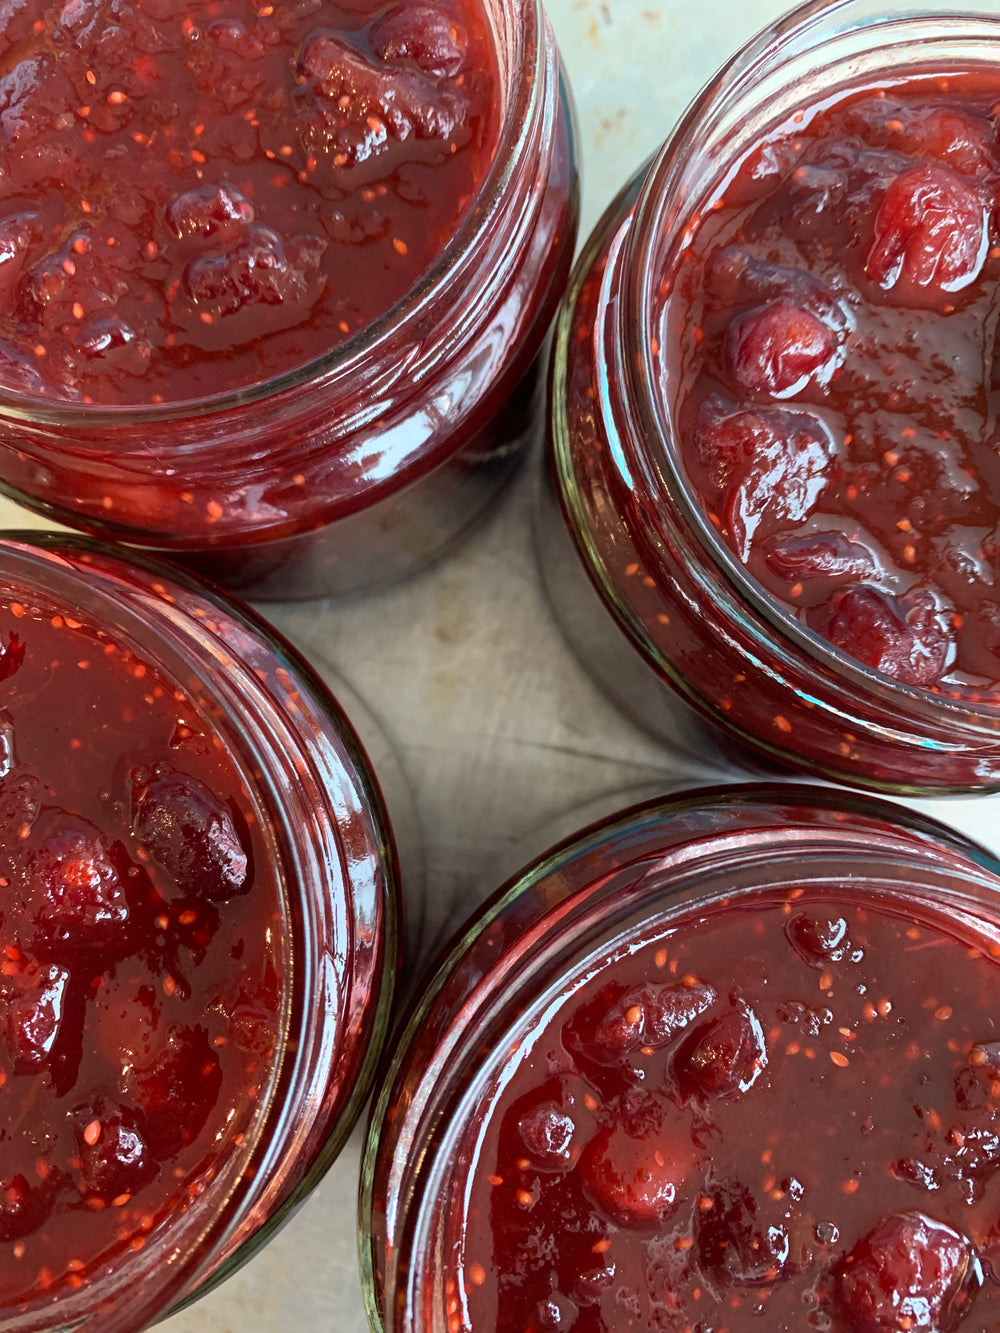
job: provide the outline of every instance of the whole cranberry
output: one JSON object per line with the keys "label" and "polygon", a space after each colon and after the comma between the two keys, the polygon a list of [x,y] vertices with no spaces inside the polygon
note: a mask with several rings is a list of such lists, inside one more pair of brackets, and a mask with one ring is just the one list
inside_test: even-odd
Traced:
{"label": "whole cranberry", "polygon": [[675,1071],[683,1090],[709,1098],[726,1097],[748,1092],[768,1064],[763,1030],[757,1017],[744,1001],[736,999],[727,1012],[696,1029],[678,1053]]}
{"label": "whole cranberry", "polygon": [[948,1226],[916,1212],[889,1215],[857,1243],[841,1262],[835,1274],[835,1299],[852,1333],[898,1333],[902,1329],[951,1333],[965,1317],[982,1282],[982,1269],[968,1239]]}
{"label": "whole cranberry", "polygon": [[690,1141],[674,1128],[667,1128],[661,1124],[656,1131],[637,1138],[620,1125],[601,1130],[585,1149],[579,1168],[585,1190],[594,1203],[614,1222],[628,1228],[650,1228],[658,1226],[675,1208],[679,1192],[695,1167],[697,1151]]}
{"label": "whole cranberry", "polygon": [[200,781],[181,772],[156,778],[140,789],[134,805],[133,834],[156,863],[172,877],[178,890],[186,896],[221,901],[249,891],[248,858],[230,813]]}

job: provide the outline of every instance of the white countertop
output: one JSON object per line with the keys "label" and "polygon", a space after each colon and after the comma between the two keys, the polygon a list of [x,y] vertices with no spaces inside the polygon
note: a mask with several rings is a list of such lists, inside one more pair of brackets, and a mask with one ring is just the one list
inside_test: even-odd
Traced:
{"label": "white countertop", "polygon": [[[274,623],[313,656],[330,664],[366,702],[391,738],[413,788],[423,829],[430,892],[427,937],[446,920],[453,924],[494,886],[491,867],[538,825],[608,791],[683,775],[677,758],[635,730],[597,691],[562,641],[541,592],[529,531],[530,477],[525,476],[482,529],[447,560],[405,585],[353,603],[263,607]],[[661,143],[692,96],[736,46],[786,8],[773,0],[717,0],[706,8],[673,0],[548,0],[575,96],[581,125],[584,236],[629,174]],[[366,1330],[356,1263],[355,1210],[361,1135],[359,1130],[320,1188],[287,1227],[251,1264],[217,1291],[160,1327],[168,1333],[362,1333]],[[1000,849],[1000,797],[923,803],[921,808]],[[0,499],[0,524],[46,526]]]}

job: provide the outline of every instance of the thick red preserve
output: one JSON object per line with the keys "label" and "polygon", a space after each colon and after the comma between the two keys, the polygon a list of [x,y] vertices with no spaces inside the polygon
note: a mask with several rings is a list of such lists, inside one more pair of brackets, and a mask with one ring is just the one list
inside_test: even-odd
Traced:
{"label": "thick red preserve", "polygon": [[984,1332],[997,1326],[999,1049],[993,1023],[1000,992],[1000,869],[989,855],[937,826],[883,806],[801,788],[718,788],[633,810],[552,851],[503,892],[469,927],[428,995],[373,1122],[370,1261],[374,1308],[385,1329],[615,1333],[632,1329],[747,1331],[761,1326],[855,1333]]}
{"label": "thick red preserve", "polygon": [[241,1263],[317,1177],[342,1142],[366,1088],[385,1021],[393,967],[393,870],[378,798],[350,732],[308,672],[256,623],[167,570],[131,566],[96,546],[53,539],[38,547],[10,540],[0,543],[0,1072],[0,1311],[42,1331],[82,1321],[113,1329],[140,1329],[202,1281]]}
{"label": "thick red preserve", "polygon": [[[633,182],[600,226],[580,267],[560,335],[552,409],[556,488],[587,572],[647,665],[630,650],[618,672],[592,653],[594,669],[653,728],[668,732],[676,723],[659,682],[673,684],[702,712],[759,750],[812,771],[890,789],[995,788],[1000,774],[1000,666],[996,638],[1000,482],[995,455],[992,310],[1000,277],[1000,155],[995,120],[1000,68],[991,58],[1000,35],[990,14],[948,19],[920,4],[908,18],[876,25],[863,0],[797,10],[790,23],[756,38],[705,91],[644,179]],[[557,602],[573,602],[552,522],[545,559]],[[570,605],[563,617],[577,642],[586,640],[589,614]]]}
{"label": "thick red preserve", "polygon": [[[86,0],[74,5],[20,5],[0,26],[0,284],[7,296],[0,328],[0,470],[10,492],[92,530],[188,555],[220,577],[260,593],[275,570],[282,595],[335,591],[394,575],[435,551],[481,508],[518,453],[534,381],[528,373],[564,283],[573,246],[575,184],[569,121],[550,32],[530,0],[266,4],[245,0],[173,5]],[[447,464],[449,507],[434,487],[394,509],[388,496]],[[349,517],[375,506],[364,524]]]}

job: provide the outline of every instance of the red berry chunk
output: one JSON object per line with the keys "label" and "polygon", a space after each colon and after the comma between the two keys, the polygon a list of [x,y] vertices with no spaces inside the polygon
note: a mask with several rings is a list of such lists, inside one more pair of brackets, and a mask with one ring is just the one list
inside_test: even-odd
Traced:
{"label": "red berry chunk", "polygon": [[157,864],[170,876],[178,890],[187,896],[223,901],[248,889],[248,858],[230,813],[200,781],[185,774],[176,773],[155,779],[141,789],[135,807],[133,830],[135,837]]}
{"label": "red berry chunk", "polygon": [[204,1028],[173,1025],[169,1031],[165,1045],[151,1062],[132,1069],[127,1081],[129,1090],[143,1113],[147,1141],[158,1156],[168,1155],[194,1140],[204,1127],[221,1091],[222,1075],[218,1054],[211,1048]]}
{"label": "red berry chunk", "polygon": [[862,585],[849,589],[835,599],[833,612],[826,624],[825,633],[832,643],[869,666],[905,684],[927,687],[937,684],[948,669],[954,649],[953,637],[943,626],[940,612],[929,594],[916,592],[899,600],[870,586]]}
{"label": "red berry chunk", "polygon": [[257,215],[252,202],[228,181],[216,184],[205,184],[178,196],[167,208],[167,218],[178,239],[199,242],[211,241],[221,244],[228,244],[241,238]]}
{"label": "red berry chunk", "polygon": [[867,545],[836,532],[820,532],[803,535],[784,533],[776,535],[765,544],[767,566],[780,577],[790,582],[820,580],[846,580],[859,581],[876,575],[879,567],[875,557]]}
{"label": "red berry chunk", "polygon": [[799,913],[789,919],[787,930],[789,940],[804,959],[813,966],[822,967],[829,962],[838,962],[850,954],[851,948],[847,924],[843,917],[829,918],[808,913]]}
{"label": "red berry chunk", "polygon": [[932,287],[944,293],[954,293],[974,282],[981,272],[989,248],[988,209],[978,188],[960,179],[944,167],[916,167],[900,175],[888,189],[874,222],[874,240],[867,259],[867,270],[875,282],[888,291],[903,278],[920,288]]}
{"label": "red berry chunk", "polygon": [[424,72],[440,78],[452,78],[460,72],[466,59],[468,40],[464,27],[451,15],[433,6],[417,3],[396,6],[380,15],[373,25],[370,34],[373,51],[379,59],[391,64],[411,62]]}
{"label": "red berry chunk", "polygon": [[758,1216],[758,1206],[748,1189],[728,1182],[706,1199],[711,1205],[700,1210],[698,1240],[700,1262],[718,1281],[738,1286],[768,1285],[779,1278],[789,1260],[790,1245],[787,1227],[779,1222],[768,1222]]}
{"label": "red berry chunk", "polygon": [[888,1216],[876,1229],[859,1241],[845,1258],[836,1278],[837,1300],[851,1333],[897,1333],[901,1328],[949,1333],[961,1322],[982,1280],[981,1269],[968,1240],[950,1227],[918,1212]]}
{"label": "red berry chunk", "polygon": [[788,299],[779,299],[740,316],[732,322],[727,338],[726,351],[734,379],[752,396],[786,398],[798,394],[812,381],[822,383],[832,370],[836,346],[834,334],[817,316]]}
{"label": "red berry chunk", "polygon": [[466,100],[454,87],[440,87],[422,74],[374,63],[332,33],[316,32],[303,46],[299,68],[305,81],[298,96],[302,118],[301,140],[307,152],[326,158],[338,169],[359,168],[378,161],[395,144],[413,138],[437,141],[441,153],[468,113]]}
{"label": "red berry chunk", "polygon": [[0,1241],[7,1242],[19,1240],[36,1232],[44,1225],[54,1207],[59,1182],[54,1173],[41,1183],[36,1178],[32,1184],[20,1173],[0,1179]]}
{"label": "red berry chunk", "polygon": [[744,559],[759,528],[801,521],[812,512],[826,484],[828,469],[835,452],[830,434],[820,420],[806,414],[773,409],[733,410],[718,400],[711,400],[701,412],[696,435],[696,448],[716,487],[723,491],[725,527]]}
{"label": "red berry chunk", "polygon": [[55,965],[31,966],[0,984],[0,995],[6,1011],[6,1037],[14,1072],[26,1073],[45,1064],[55,1047],[63,1017],[69,976],[66,970]]}
{"label": "red berry chunk", "polygon": [[69,946],[72,950],[89,946],[112,947],[121,940],[129,919],[129,907],[119,870],[100,831],[85,820],[62,812],[46,817],[40,840],[28,859],[24,874],[25,906],[45,940],[52,946]]}
{"label": "red berry chunk", "polygon": [[74,1120],[81,1164],[80,1175],[83,1186],[92,1195],[109,1204],[122,1197],[129,1197],[150,1183],[157,1173],[158,1167],[143,1135],[141,1118],[135,1110],[109,1098],[104,1097],[74,1109]]}
{"label": "red berry chunk", "polygon": [[655,1227],[672,1212],[693,1164],[694,1149],[682,1133],[668,1127],[642,1137],[635,1137],[620,1126],[603,1129],[591,1142],[585,1151],[579,1168],[588,1194],[610,1219],[627,1228]]}
{"label": "red berry chunk", "polygon": [[726,1097],[748,1092],[768,1064],[764,1034],[757,1016],[743,1000],[736,1000],[728,1011],[695,1030],[679,1054],[677,1070],[683,1086],[709,1098]]}

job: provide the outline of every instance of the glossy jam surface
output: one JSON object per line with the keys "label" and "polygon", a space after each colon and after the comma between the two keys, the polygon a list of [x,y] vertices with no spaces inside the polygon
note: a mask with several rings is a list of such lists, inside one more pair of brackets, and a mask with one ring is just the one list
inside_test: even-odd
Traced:
{"label": "glossy jam surface", "polygon": [[1000,1053],[995,1018],[1000,998],[1000,946],[884,895],[812,888],[759,892],[749,901],[697,915],[687,908],[667,932],[621,950],[583,977],[510,1061],[473,1138],[458,1279],[450,1284],[452,1326],[488,1333],[612,1333],[637,1328],[684,1333],[827,1330],[848,1333],[986,1333],[1000,1322],[996,1264],[1000,1259]]}
{"label": "glossy jam surface", "polygon": [[282,916],[273,855],[256,806],[201,699],[187,697],[161,670],[113,632],[30,590],[6,585],[0,598],[0,1228],[0,1310],[80,1286],[109,1266],[125,1264],[209,1186],[220,1162],[241,1144],[270,1085],[281,1026]]}
{"label": "glossy jam surface", "polygon": [[490,159],[498,131],[496,55],[479,0],[408,4],[195,0],[182,6],[158,0],[70,0],[56,7],[29,0],[0,15],[0,346],[0,387],[65,402],[142,403],[196,399],[272,378],[332,349],[383,314],[412,289],[450,239]]}
{"label": "glossy jam surface", "polygon": [[699,221],[662,315],[670,410],[678,423],[684,464],[713,526],[758,583],[833,645],[904,685],[993,699],[1000,682],[1000,482],[996,311],[1000,294],[1000,164],[996,120],[1000,75],[939,77],[843,94],[796,117],[747,158]]}

